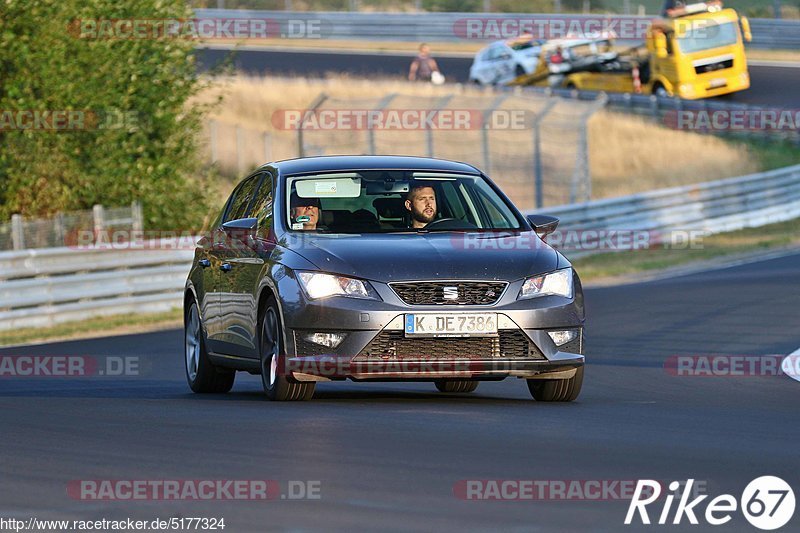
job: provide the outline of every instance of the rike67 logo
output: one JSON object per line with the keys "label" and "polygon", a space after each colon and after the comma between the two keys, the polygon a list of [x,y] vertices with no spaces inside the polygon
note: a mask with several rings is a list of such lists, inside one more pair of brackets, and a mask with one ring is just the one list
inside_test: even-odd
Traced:
{"label": "rike67 logo", "polygon": [[[739,501],[731,494],[722,494],[705,503],[705,511],[701,513],[701,504],[709,495],[699,495],[690,501],[694,479],[688,479],[682,492],[678,492],[684,484],[677,481],[670,483],[668,488],[671,493],[665,496],[660,514],[653,517],[660,526],[669,523],[679,525],[684,517],[692,525],[699,524],[698,515],[706,520],[707,524],[717,526],[726,524],[731,521],[738,508],[751,525],[762,530],[775,530],[784,526],[791,520],[795,509],[795,495],[790,485],[780,478],[772,476],[762,476],[751,481],[744,490]],[[642,524],[649,525],[651,520],[647,507],[661,498],[662,486],[657,480],[639,480],[625,518],[625,525],[633,524],[638,517]],[[677,496],[678,501],[673,514],[672,506]],[[658,511],[652,507],[649,511]]]}

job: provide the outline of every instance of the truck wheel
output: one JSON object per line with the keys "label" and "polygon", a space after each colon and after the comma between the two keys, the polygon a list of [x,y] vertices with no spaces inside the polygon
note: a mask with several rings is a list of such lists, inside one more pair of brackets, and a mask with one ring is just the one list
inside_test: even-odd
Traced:
{"label": "truck wheel", "polygon": [[283,330],[279,310],[275,299],[271,296],[267,302],[265,311],[261,320],[260,336],[259,340],[262,384],[265,391],[270,400],[277,401],[309,400],[313,397],[315,383],[299,382],[288,376],[285,366],[285,354],[283,338]]}
{"label": "truck wheel", "polygon": [[230,391],[235,379],[235,371],[218,367],[212,364],[207,354],[197,302],[192,301],[186,313],[185,320],[185,368],[188,385],[194,393],[226,393]]}
{"label": "truck wheel", "polygon": [[528,379],[527,384],[530,392],[534,399],[545,402],[570,402],[575,400],[579,396],[582,386],[584,371],[584,367],[582,366],[577,369],[576,373],[572,378],[559,380],[542,380]]}
{"label": "truck wheel", "polygon": [[479,385],[479,381],[457,380],[437,380],[434,382],[436,387],[440,392],[451,393],[467,393],[475,391]]}
{"label": "truck wheel", "polygon": [[653,92],[653,94],[659,97],[669,97],[670,95],[669,93],[663,85],[658,84],[654,87]]}

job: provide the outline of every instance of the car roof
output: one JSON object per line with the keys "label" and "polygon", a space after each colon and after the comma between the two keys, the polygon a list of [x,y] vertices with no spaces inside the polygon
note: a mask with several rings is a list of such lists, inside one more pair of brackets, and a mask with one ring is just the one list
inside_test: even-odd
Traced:
{"label": "car roof", "polygon": [[459,162],[432,158],[404,156],[351,156],[321,156],[291,159],[269,163],[264,166],[276,167],[281,175],[290,175],[334,171],[385,170],[413,170],[453,172],[473,174],[480,174],[474,166]]}

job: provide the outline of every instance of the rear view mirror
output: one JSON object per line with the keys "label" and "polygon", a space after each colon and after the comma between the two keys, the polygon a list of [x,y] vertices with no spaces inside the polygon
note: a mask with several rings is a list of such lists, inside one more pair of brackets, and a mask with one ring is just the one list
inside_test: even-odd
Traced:
{"label": "rear view mirror", "polygon": [[559,218],[548,215],[536,214],[534,215],[529,215],[527,218],[529,222],[533,227],[537,235],[542,238],[554,232],[559,224]]}

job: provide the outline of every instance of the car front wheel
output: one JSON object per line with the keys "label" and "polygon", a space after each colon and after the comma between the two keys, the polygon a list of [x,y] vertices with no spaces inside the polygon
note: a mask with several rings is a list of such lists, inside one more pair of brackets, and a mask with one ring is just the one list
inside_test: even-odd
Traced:
{"label": "car front wheel", "polygon": [[267,395],[272,401],[310,400],[313,396],[315,387],[315,382],[299,382],[288,376],[285,364],[285,352],[283,348],[283,331],[278,308],[274,297],[269,298],[261,322],[260,347],[261,375],[263,387]]}
{"label": "car front wheel", "polygon": [[196,393],[226,393],[230,391],[235,379],[235,371],[218,367],[212,364],[206,350],[197,303],[192,301],[185,318],[185,366],[187,381],[192,391]]}
{"label": "car front wheel", "polygon": [[582,366],[577,369],[576,373],[572,378],[557,380],[542,380],[528,379],[527,382],[529,390],[534,399],[545,402],[570,402],[575,400],[579,396],[582,386],[584,371],[584,367]]}

